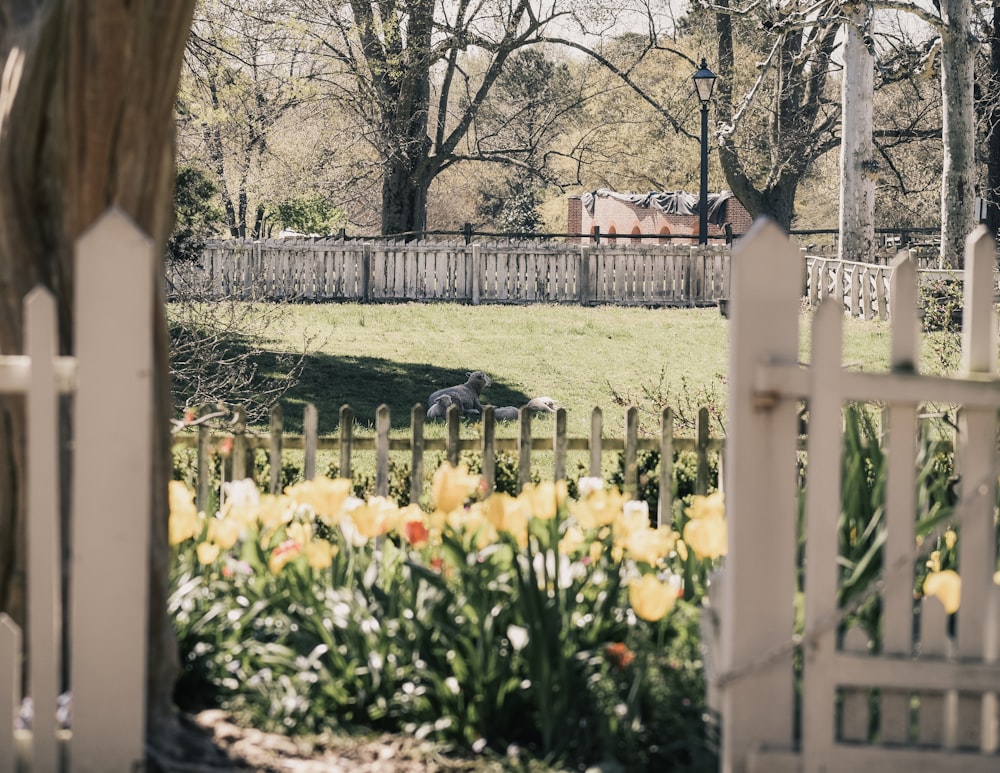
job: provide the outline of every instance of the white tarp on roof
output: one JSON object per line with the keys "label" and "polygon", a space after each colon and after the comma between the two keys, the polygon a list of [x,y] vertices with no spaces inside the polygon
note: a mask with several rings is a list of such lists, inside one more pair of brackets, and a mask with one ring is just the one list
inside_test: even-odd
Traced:
{"label": "white tarp on roof", "polygon": [[[581,196],[583,206],[589,214],[593,216],[597,198],[611,198],[644,208],[652,207],[666,214],[698,215],[699,202],[698,196],[683,191],[665,192],[649,192],[645,194],[621,193],[605,189],[599,189],[591,193],[586,193]],[[715,224],[720,224],[723,203],[731,197],[733,192],[726,190],[719,193],[709,193],[707,197],[708,201],[708,221]]]}

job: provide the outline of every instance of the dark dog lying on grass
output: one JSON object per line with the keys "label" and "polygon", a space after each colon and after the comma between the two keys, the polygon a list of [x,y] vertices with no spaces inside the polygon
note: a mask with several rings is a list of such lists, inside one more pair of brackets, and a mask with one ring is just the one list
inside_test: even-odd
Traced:
{"label": "dark dog lying on grass", "polygon": [[[467,373],[467,381],[463,384],[440,389],[432,393],[428,399],[428,418],[444,418],[449,404],[445,404],[440,408],[435,409],[441,398],[447,396],[452,399],[452,404],[459,405],[464,416],[478,416],[482,414],[483,407],[480,401],[480,396],[483,390],[491,385],[492,381],[488,375],[480,370]],[[433,410],[435,415],[431,416]]]}

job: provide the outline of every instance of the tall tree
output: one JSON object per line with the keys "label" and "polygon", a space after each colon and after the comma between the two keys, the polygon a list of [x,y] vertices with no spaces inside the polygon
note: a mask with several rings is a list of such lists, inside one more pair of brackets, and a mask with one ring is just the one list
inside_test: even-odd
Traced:
{"label": "tall tree", "polygon": [[203,161],[214,175],[230,236],[241,238],[262,238],[269,205],[273,207],[282,202],[282,193],[270,186],[268,164],[275,135],[284,119],[315,97],[316,62],[298,28],[289,22],[290,4],[281,0],[201,0],[186,50],[183,86],[178,104],[182,131],[199,139]]}
{"label": "tall tree", "polygon": [[975,156],[975,129],[973,91],[974,82],[975,42],[972,27],[972,4],[967,0],[940,0],[941,61],[941,88],[943,97],[942,126],[944,155],[941,208],[942,215],[941,256],[946,266],[962,266],[965,239],[974,226]]}
{"label": "tall tree", "polygon": [[[21,304],[25,293],[39,282],[51,289],[58,302],[60,350],[72,354],[73,246],[78,237],[111,205],[118,205],[149,234],[162,254],[171,229],[174,176],[174,102],[181,59],[195,0],[110,2],[103,0],[54,0],[40,4],[0,0],[0,53],[5,67],[0,89],[0,351],[18,353],[22,344]],[[168,560],[166,491],[171,467],[169,425],[170,401],[162,275],[157,273],[155,316],[148,324],[155,357],[154,486],[151,504],[152,530],[148,669],[149,737],[154,748],[173,749],[179,729],[172,708],[172,692],[177,666],[176,648],[166,613]],[[22,401],[3,397],[0,408],[0,608],[24,622],[24,501],[25,427]]]}
{"label": "tall tree", "polygon": [[451,3],[440,0],[351,1],[333,3],[299,0],[302,24],[317,36],[322,52],[328,57],[327,94],[357,119],[356,128],[366,138],[379,159],[382,183],[381,228],[384,234],[415,232],[425,229],[427,196],[431,183],[442,172],[460,161],[481,160],[515,164],[523,162],[523,147],[483,147],[467,143],[484,105],[510,58],[517,51],[540,42],[548,26],[568,13],[556,2],[543,5],[526,0],[509,3]]}
{"label": "tall tree", "polygon": [[871,20],[871,10],[862,6],[849,10],[850,17],[845,25],[844,68],[842,78],[842,136],[840,160],[841,175],[839,245],[841,259],[860,261],[873,254],[875,245],[875,169],[872,134],[873,122],[874,60],[869,48],[871,37],[869,31]]}
{"label": "tall tree", "polygon": [[[718,0],[716,18],[718,38],[718,79],[716,104],[720,161],[730,187],[753,217],[767,213],[786,229],[791,229],[796,191],[813,161],[838,145],[839,106],[831,99],[829,84],[831,58],[838,44],[839,24],[823,23],[838,16],[839,6],[836,0],[802,7],[797,3],[759,6],[759,24],[766,32],[766,49],[763,61],[737,63],[734,41],[734,12],[729,9],[729,0]],[[748,79],[737,67],[752,67],[756,70],[750,90],[737,103],[734,83]],[[744,28],[748,21],[739,19]]]}

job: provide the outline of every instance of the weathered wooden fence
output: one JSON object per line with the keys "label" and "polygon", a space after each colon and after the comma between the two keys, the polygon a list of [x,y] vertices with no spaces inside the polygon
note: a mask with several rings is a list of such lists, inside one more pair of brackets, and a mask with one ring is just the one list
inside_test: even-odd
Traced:
{"label": "weathered wooden fence", "polygon": [[[733,253],[726,486],[730,549],[722,575],[713,583],[712,600],[721,628],[713,649],[718,669],[713,680],[720,699],[723,734],[722,768],[726,773],[800,771],[998,771],[998,695],[1000,691],[1000,588],[993,582],[997,564],[996,512],[998,410],[1000,406],[994,290],[995,245],[984,227],[974,232],[966,247],[962,375],[951,378],[918,375],[917,269],[910,257],[902,254],[893,266],[891,367],[886,373],[851,372],[841,369],[843,306],[836,298],[822,304],[813,323],[811,364],[799,365],[800,256],[774,224],[759,221]],[[882,643],[877,651],[858,628],[845,631],[848,611],[839,606],[838,524],[841,508],[842,407],[847,400],[887,404],[886,526],[881,578],[867,592],[881,603]],[[915,565],[925,559],[915,541],[917,416],[925,401],[961,406],[955,464],[961,482],[954,517],[959,533],[961,607],[951,622],[937,600],[914,603]],[[808,462],[805,501],[805,554],[802,587],[797,585],[797,402],[804,399],[809,403]],[[796,596],[804,591],[804,630],[796,630]]]}
{"label": "weathered wooden fence", "polygon": [[[410,411],[411,425],[405,436],[390,437],[391,415],[388,406],[380,406],[375,417],[375,436],[356,437],[353,432],[354,414],[349,406],[341,407],[338,435],[318,435],[318,413],[311,403],[305,409],[302,436],[284,433],[284,411],[279,404],[273,408],[268,432],[249,433],[237,407],[232,431],[221,436],[233,440],[228,452],[228,479],[244,479],[251,469],[247,453],[266,448],[270,465],[269,492],[280,492],[283,450],[304,450],[304,477],[311,480],[316,474],[317,451],[337,451],[340,476],[351,477],[354,451],[375,451],[375,495],[388,495],[390,451],[410,454],[410,502],[417,502],[425,490],[424,457],[428,452],[445,452],[448,461],[457,465],[462,451],[481,453],[483,474],[490,492],[494,488],[496,453],[509,452],[518,456],[518,489],[530,480],[533,452],[552,452],[552,480],[566,480],[567,452],[588,452],[590,475],[601,476],[604,453],[623,453],[624,491],[634,495],[638,487],[638,452],[659,451],[661,459],[673,459],[676,451],[690,451],[696,453],[696,493],[706,493],[709,487],[710,454],[721,452],[723,438],[710,436],[708,408],[699,409],[694,438],[676,436],[673,409],[667,408],[662,411],[660,431],[656,437],[639,437],[638,408],[626,409],[624,437],[606,437],[603,433],[603,413],[599,407],[592,410],[590,437],[568,436],[565,408],[556,412],[549,436],[540,438],[532,433],[532,412],[521,409],[517,437],[498,437],[492,407],[487,407],[480,425],[471,427],[461,421],[457,407],[449,408],[445,437],[426,437],[424,430],[425,410],[418,404]],[[213,454],[217,456],[220,436],[203,422],[192,431],[174,434],[175,446],[197,449],[196,504],[202,510],[209,499],[209,480]],[[669,522],[672,501],[673,465],[660,465],[658,520]],[[216,412],[216,407],[207,407],[202,414]],[[461,437],[463,428],[473,436]]]}
{"label": "weathered wooden fence", "polygon": [[[75,358],[58,357],[56,308],[49,291],[35,288],[24,301],[24,355],[0,355],[0,392],[25,395],[27,407],[27,652],[22,652],[22,630],[0,613],[0,770],[51,773],[62,770],[127,773],[142,766],[144,757],[146,645],[152,409],[152,311],[154,267],[152,243],[119,210],[111,209],[76,244]],[[58,403],[61,394],[74,393],[73,462],[70,510],[71,535],[69,652],[62,652],[62,562],[60,516],[60,446],[69,440],[59,438]],[[22,665],[27,660],[27,691],[34,705],[30,728],[14,728],[22,697]],[[57,698],[65,686],[72,690],[72,731],[57,724]],[[69,662],[70,685],[61,685],[64,658]]]}
{"label": "weathered wooden fence", "polygon": [[728,287],[728,250],[717,246],[649,245],[620,240],[615,245],[583,246],[552,242],[499,242],[486,244],[271,240],[254,242],[229,240],[207,244],[201,264],[172,265],[167,282],[173,294],[193,293],[210,298],[245,298],[316,301],[444,301],[470,303],[529,303],[533,302],[681,306],[714,305]]}
{"label": "weathered wooden fence", "polygon": [[[890,294],[892,266],[879,263],[862,263],[811,255],[805,257],[805,278],[803,294],[811,306],[815,307],[828,297],[838,300],[848,316],[864,319],[888,319],[891,312]],[[962,271],[936,268],[917,268],[919,285],[948,282],[963,282]],[[1000,297],[1000,275],[995,272],[992,281],[995,296]],[[901,251],[914,265],[918,265],[912,251]],[[923,259],[920,263],[929,264],[929,260]]]}

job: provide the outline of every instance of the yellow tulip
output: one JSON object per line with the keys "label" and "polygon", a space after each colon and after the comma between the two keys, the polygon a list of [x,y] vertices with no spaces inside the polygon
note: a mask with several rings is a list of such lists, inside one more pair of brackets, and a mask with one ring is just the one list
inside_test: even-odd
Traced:
{"label": "yellow tulip", "polygon": [[303,552],[310,567],[316,571],[320,571],[331,566],[333,558],[338,553],[338,548],[327,541],[320,539],[316,539],[306,544]]}
{"label": "yellow tulip", "polygon": [[223,550],[227,550],[234,546],[238,540],[244,525],[235,519],[218,517],[213,519],[209,522],[208,535],[208,539],[214,542]]}
{"label": "yellow tulip", "polygon": [[341,509],[345,501],[351,494],[353,490],[353,484],[350,479],[342,478],[332,479],[321,476],[312,480],[286,487],[285,494],[298,504],[310,507],[315,514],[331,525],[339,522],[342,514]]}
{"label": "yellow tulip", "polygon": [[463,463],[456,467],[446,462],[440,466],[433,476],[432,483],[432,494],[436,507],[447,514],[463,506],[470,495],[480,487],[481,476],[469,474],[467,465]]}
{"label": "yellow tulip", "polygon": [[626,540],[624,546],[629,555],[635,560],[647,563],[654,566],[667,556],[674,547],[677,534],[667,527],[660,527],[656,529],[646,527],[632,532]]}
{"label": "yellow tulip", "polygon": [[291,521],[294,515],[296,504],[290,497],[283,495],[274,495],[266,494],[261,496],[257,516],[263,532],[269,532]]}
{"label": "yellow tulip", "polygon": [[724,496],[721,492],[716,492],[708,496],[696,495],[692,498],[692,503],[690,507],[686,508],[685,512],[689,519],[695,520],[714,517],[723,519],[725,515]]}
{"label": "yellow tulip", "polygon": [[629,583],[629,601],[636,615],[642,619],[651,622],[656,622],[665,616],[675,605],[678,595],[677,590],[674,586],[662,582],[649,573]]}
{"label": "yellow tulip", "polygon": [[583,551],[587,544],[585,536],[582,530],[577,525],[572,525],[568,527],[559,544],[560,553],[567,555],[574,555]]}
{"label": "yellow tulip", "polygon": [[556,517],[560,507],[567,499],[568,493],[566,480],[556,482],[545,481],[536,485],[529,483],[524,486],[518,498],[526,502],[532,517],[543,520],[551,520]]}
{"label": "yellow tulip", "polygon": [[285,532],[287,539],[294,541],[300,545],[304,545],[311,541],[313,534],[313,528],[312,524],[298,521],[294,521],[286,526]]}
{"label": "yellow tulip", "polygon": [[952,614],[959,610],[961,591],[961,579],[958,573],[952,570],[943,570],[929,573],[926,577],[923,586],[923,591],[925,596],[938,598],[942,603],[947,613]]}
{"label": "yellow tulip", "polygon": [[201,530],[201,521],[195,505],[193,495],[181,481],[170,481],[168,490],[169,502],[168,537],[170,545],[177,545],[198,535]]}
{"label": "yellow tulip", "polygon": [[197,547],[196,552],[199,562],[206,565],[215,562],[219,555],[220,549],[218,545],[207,541],[202,541]]}
{"label": "yellow tulip", "polygon": [[688,547],[693,551],[698,559],[713,559],[726,555],[728,550],[727,537],[727,523],[725,518],[714,515],[707,515],[688,521],[685,525],[683,531],[683,538]]}
{"label": "yellow tulip", "polygon": [[381,496],[370,497],[363,505],[351,510],[349,515],[358,531],[363,537],[372,538],[386,534],[395,524],[398,517],[398,508],[393,501]]}
{"label": "yellow tulip", "polygon": [[617,489],[613,488],[609,490],[602,489],[593,491],[570,506],[571,513],[576,519],[579,525],[586,530],[593,529],[612,524],[616,519],[620,518],[623,511],[624,499]]}
{"label": "yellow tulip", "polygon": [[193,513],[197,515],[196,507],[194,501],[194,495],[182,481],[171,480],[168,486],[168,493],[169,509],[172,516],[175,513],[183,515],[189,513]]}
{"label": "yellow tulip", "polygon": [[530,514],[524,501],[504,493],[494,493],[482,503],[485,516],[493,527],[498,531],[503,531],[513,535],[521,547],[527,545],[528,522]]}

